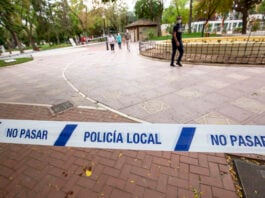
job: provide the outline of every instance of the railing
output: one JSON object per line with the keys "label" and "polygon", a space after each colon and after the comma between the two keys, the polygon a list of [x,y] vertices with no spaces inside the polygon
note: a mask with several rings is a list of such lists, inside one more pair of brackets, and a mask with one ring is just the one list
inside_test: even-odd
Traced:
{"label": "railing", "polygon": [[[184,42],[184,55],[182,60],[185,62],[212,63],[235,64],[242,64],[265,65],[265,42],[250,42],[246,42],[230,43],[198,43]],[[171,60],[171,55],[172,49],[171,42],[167,41],[149,41],[147,42],[140,42],[139,45],[140,54],[146,56],[162,59]]]}

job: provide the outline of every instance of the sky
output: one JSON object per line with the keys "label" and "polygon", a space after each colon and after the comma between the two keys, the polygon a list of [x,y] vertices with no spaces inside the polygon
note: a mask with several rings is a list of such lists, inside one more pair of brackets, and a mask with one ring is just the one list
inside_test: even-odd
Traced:
{"label": "sky", "polygon": [[[129,11],[133,11],[134,10],[134,6],[137,1],[138,0],[122,0],[122,1],[127,3],[129,10]],[[170,4],[171,0],[163,0],[164,4],[164,7],[167,8]],[[92,5],[92,0],[85,0],[85,1],[89,7],[90,6]]]}

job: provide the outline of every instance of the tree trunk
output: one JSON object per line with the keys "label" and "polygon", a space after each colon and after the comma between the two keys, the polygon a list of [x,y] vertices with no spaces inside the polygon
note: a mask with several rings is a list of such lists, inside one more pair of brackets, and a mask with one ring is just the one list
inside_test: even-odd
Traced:
{"label": "tree trunk", "polygon": [[11,31],[11,34],[15,42],[16,46],[18,46],[20,53],[24,53],[24,52],[21,42],[20,42],[18,37],[16,33],[17,32]]}
{"label": "tree trunk", "polygon": [[59,36],[57,31],[56,33],[56,37],[58,46],[60,43],[60,41]]}
{"label": "tree trunk", "polygon": [[208,19],[209,20],[208,18],[203,25],[201,37],[204,37],[204,34],[205,28],[208,23]]}
{"label": "tree trunk", "polygon": [[24,51],[20,41],[19,40],[19,39],[15,31],[13,31],[13,29],[8,25],[5,26],[6,28],[11,34],[15,42],[15,45],[18,46],[18,47],[20,51],[20,53],[24,53]]}
{"label": "tree trunk", "polygon": [[36,46],[35,41],[32,35],[32,24],[30,26],[30,30],[26,28],[28,27],[25,28],[25,29],[28,35],[28,36],[30,42],[30,46],[31,45],[34,51],[39,51],[39,48]]}
{"label": "tree trunk", "polygon": [[242,11],[242,16],[243,14],[242,21],[243,21],[242,34],[246,34],[247,30],[247,22],[248,12],[249,11],[246,10]]}
{"label": "tree trunk", "polygon": [[161,27],[161,23],[160,18],[159,16],[157,19],[157,35],[160,36],[162,35]]}
{"label": "tree trunk", "polygon": [[192,16],[192,0],[190,0],[190,6],[189,19],[189,24],[187,25],[189,25],[188,29],[188,33],[189,33],[193,32],[191,30]]}
{"label": "tree trunk", "polygon": [[34,51],[39,51],[39,48],[40,47],[36,46],[34,38],[33,39],[32,35],[29,35],[29,37],[30,43]]}

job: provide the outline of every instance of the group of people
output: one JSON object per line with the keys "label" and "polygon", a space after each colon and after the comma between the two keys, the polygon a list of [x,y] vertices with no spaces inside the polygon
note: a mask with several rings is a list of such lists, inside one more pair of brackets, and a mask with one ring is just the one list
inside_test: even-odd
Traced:
{"label": "group of people", "polygon": [[[172,38],[171,43],[172,41],[172,53],[170,66],[175,67],[177,65],[181,67],[183,66],[181,63],[182,57],[184,53],[184,48],[182,40],[182,18],[183,17],[179,16],[175,19],[177,19],[177,23],[174,25],[173,29]],[[107,47],[107,51],[108,49],[108,44],[110,45],[111,51],[114,51],[115,49],[115,42],[117,42],[120,50],[122,47],[122,37],[120,33],[119,32],[115,39],[113,35],[109,35],[107,38],[107,43],[106,41]],[[124,35],[124,40],[126,44],[128,52],[129,50],[130,52],[130,45],[129,43],[131,39],[131,36],[128,30],[126,30],[126,32]],[[178,57],[176,61],[176,65],[174,63],[176,52],[178,49],[179,53]]]}
{"label": "group of people", "polygon": [[115,45],[116,41],[119,47],[119,49],[122,49],[122,41],[124,41],[127,47],[127,50],[130,51],[130,44],[131,36],[128,30],[127,29],[125,35],[124,33],[123,39],[120,33],[119,32],[115,38],[114,35],[110,34],[108,35],[107,40],[107,51],[108,49],[108,43],[110,46],[111,51],[115,51]]}

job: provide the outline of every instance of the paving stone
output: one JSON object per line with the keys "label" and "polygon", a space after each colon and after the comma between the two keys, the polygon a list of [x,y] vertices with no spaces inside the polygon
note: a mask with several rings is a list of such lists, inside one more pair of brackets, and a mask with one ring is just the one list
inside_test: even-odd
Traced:
{"label": "paving stone", "polygon": [[252,99],[247,98],[243,97],[244,98],[240,98],[232,103],[233,104],[239,107],[252,112],[257,114],[261,114],[261,113],[265,112],[265,105],[259,102]]}
{"label": "paving stone", "polygon": [[[138,55],[138,45],[133,44],[131,53],[122,50],[114,54],[109,53],[102,45],[62,49],[38,53],[34,53],[34,61],[16,66],[0,68],[0,117],[7,119],[62,120],[92,122],[134,122],[128,119],[109,111],[95,109],[99,106],[86,98],[87,97],[130,115],[153,122],[190,123],[194,120],[198,123],[207,124],[259,123],[264,124],[265,115],[263,110],[264,92],[264,69],[262,68],[204,66],[188,64],[181,68],[170,68],[167,62],[162,62],[146,58]],[[60,197],[69,196],[73,190],[73,197],[98,197],[102,196],[123,197],[194,197],[193,187],[200,190],[203,197],[236,197],[224,154],[196,153],[192,154],[172,152],[147,152],[88,149],[68,148],[50,148],[37,146],[0,144],[0,193],[4,192],[8,197],[19,197],[20,192],[22,197],[28,192],[36,192],[41,196]],[[74,103],[75,107],[53,117],[48,108],[52,105],[69,100]],[[83,170],[88,165],[93,166],[93,173],[91,177],[85,177]],[[23,178],[33,178],[36,185],[32,185],[30,181],[26,183],[27,187],[23,187]],[[229,115],[229,108],[223,111],[224,105],[229,103],[234,112]],[[88,106],[92,109],[76,108],[80,105]],[[103,62],[102,57],[107,58],[108,62]],[[34,103],[43,104],[42,106],[34,105]],[[208,168],[210,176],[206,175]],[[14,180],[15,176],[21,179]],[[242,112],[247,114],[241,116]],[[9,104],[14,102],[19,104]],[[29,103],[24,105],[19,103]]]}
{"label": "paving stone", "polygon": [[194,120],[199,124],[222,124],[227,125],[236,124],[236,122],[222,115],[217,112],[211,112],[203,116],[196,119]]}

